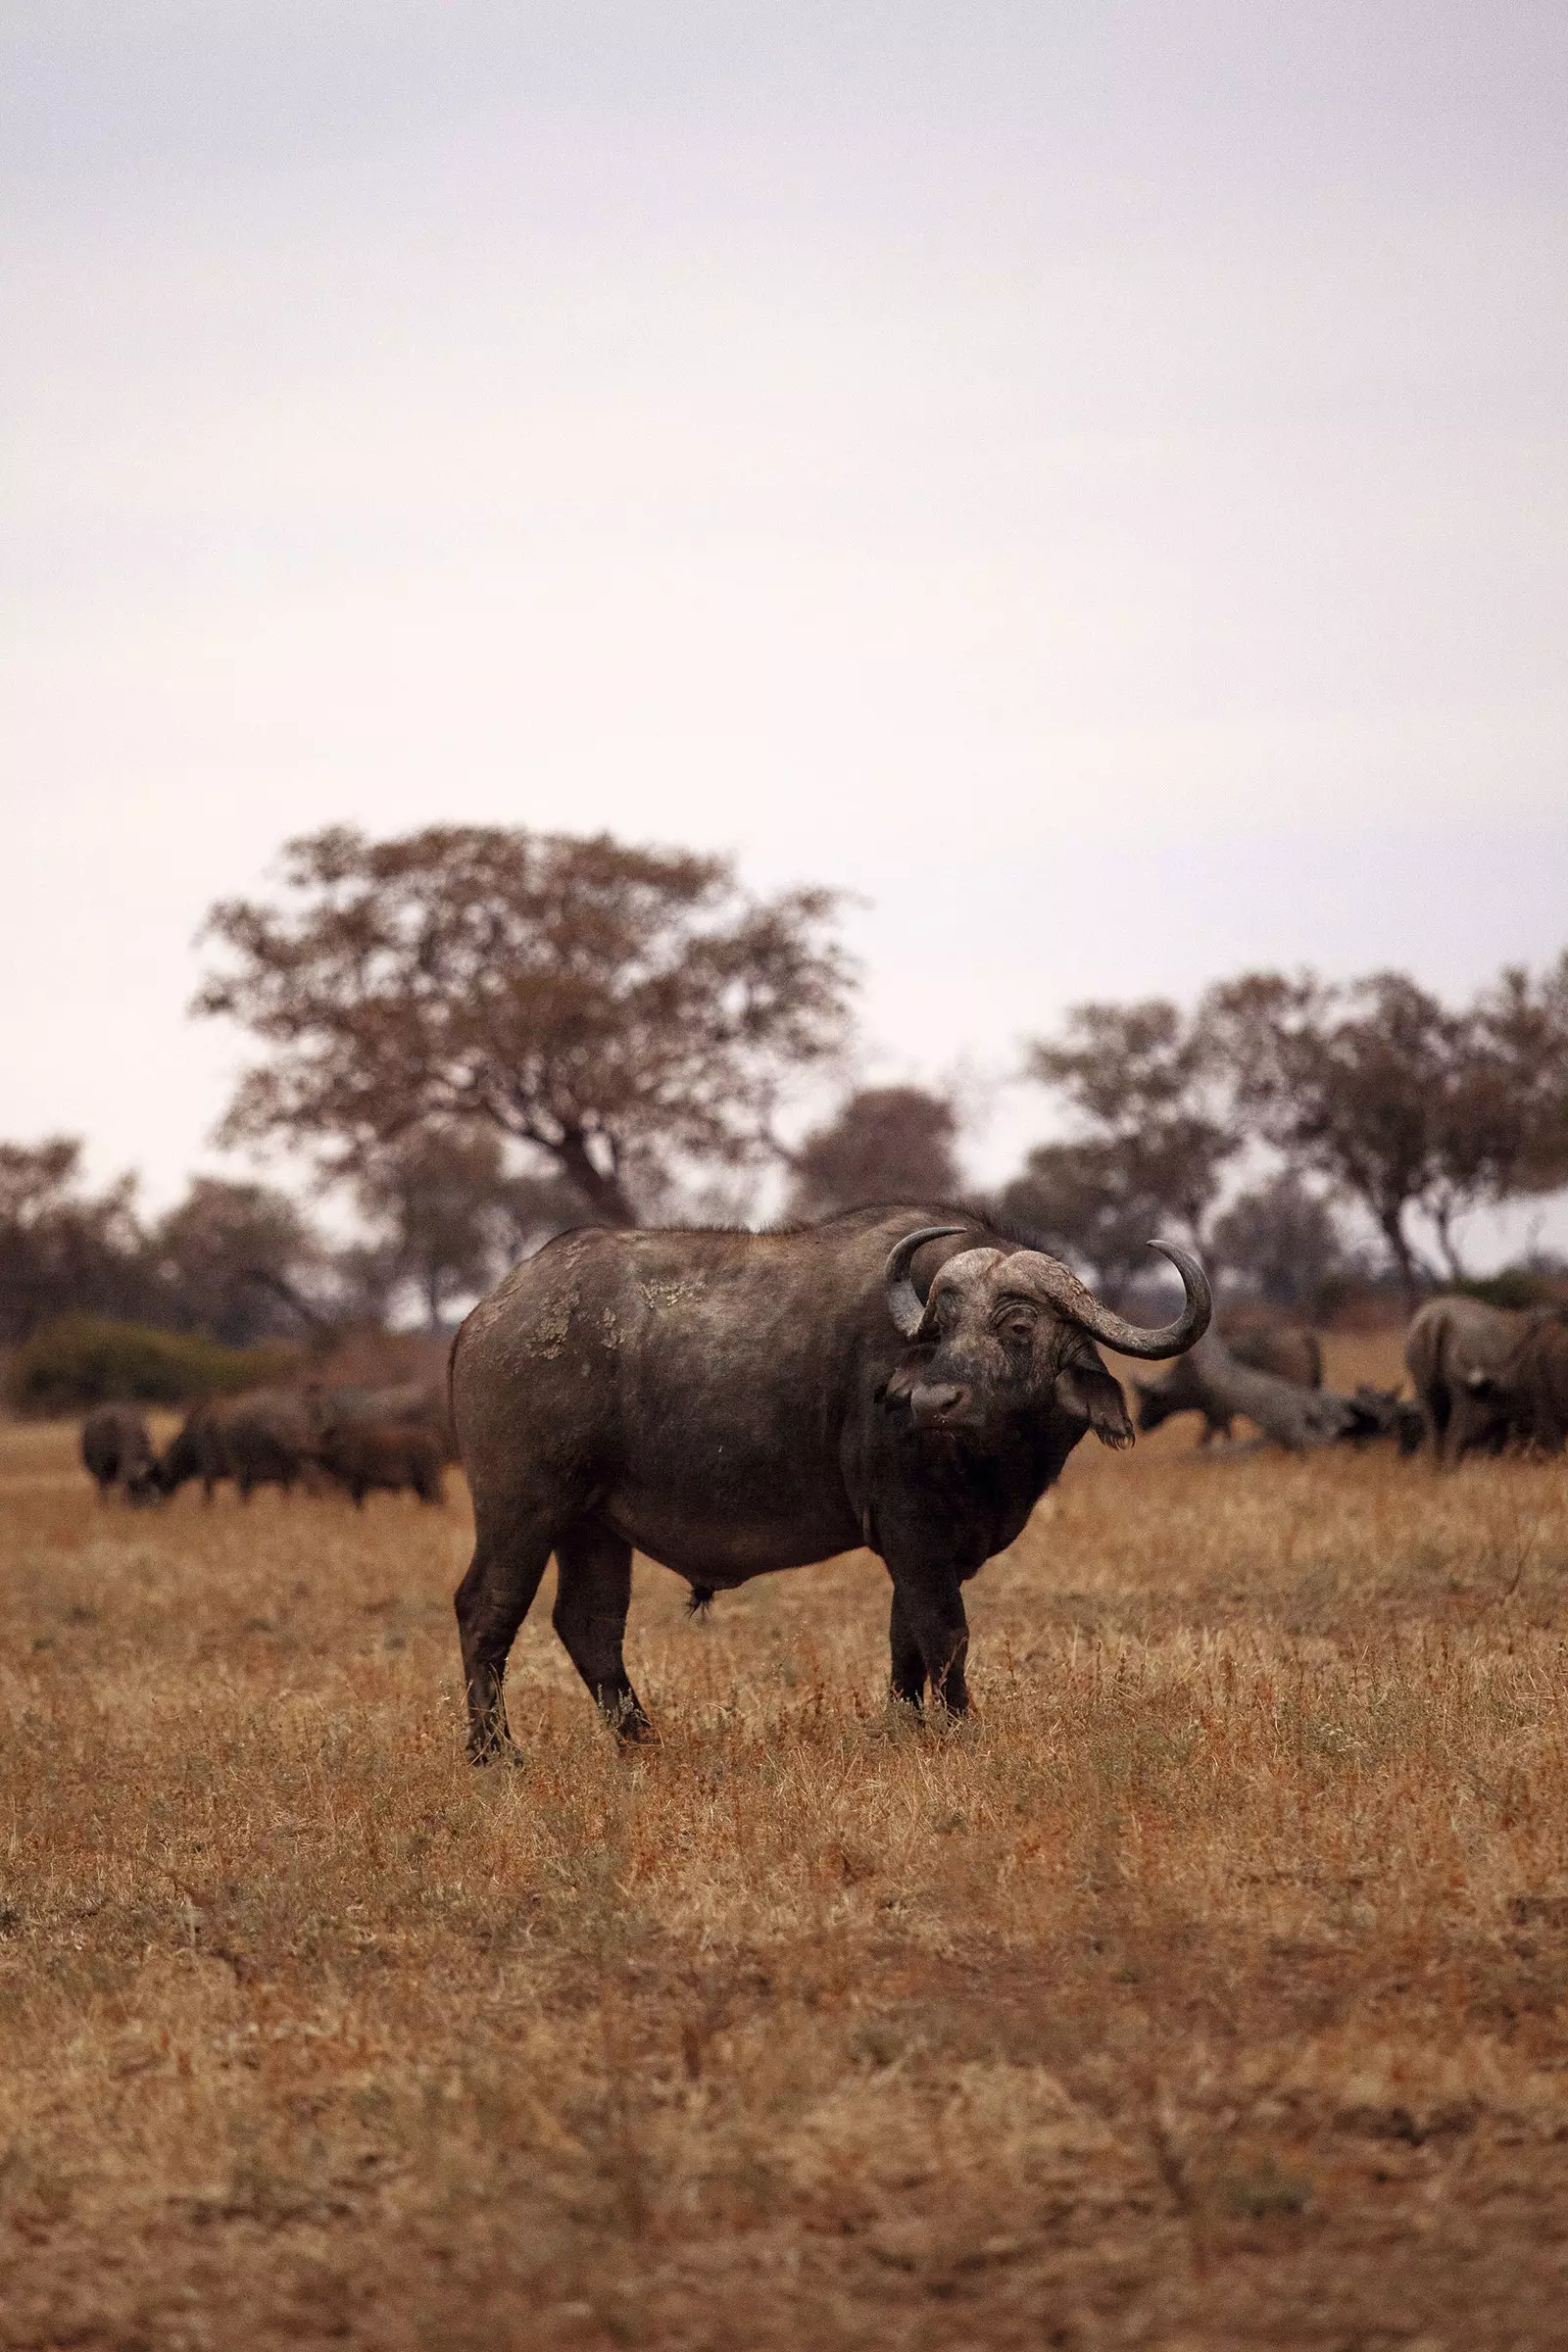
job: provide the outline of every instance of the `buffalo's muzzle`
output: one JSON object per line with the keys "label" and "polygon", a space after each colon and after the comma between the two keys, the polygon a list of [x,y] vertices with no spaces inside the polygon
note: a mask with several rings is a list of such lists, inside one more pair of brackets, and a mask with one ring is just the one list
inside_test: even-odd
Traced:
{"label": "buffalo's muzzle", "polygon": [[921,1384],[912,1389],[910,1396],[912,1416],[918,1427],[940,1427],[954,1421],[961,1414],[969,1399],[968,1388],[952,1384]]}

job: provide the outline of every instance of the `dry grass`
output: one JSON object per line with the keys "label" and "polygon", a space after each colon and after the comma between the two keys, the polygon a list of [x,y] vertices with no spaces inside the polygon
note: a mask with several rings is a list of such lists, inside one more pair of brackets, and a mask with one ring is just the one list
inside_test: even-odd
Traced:
{"label": "dry grass", "polygon": [[1559,2346],[1568,2334],[1568,1471],[1484,1463],[1447,1478],[1379,1456],[1201,1463],[1180,1424],[1124,1460],[1083,1451],[1024,1541],[971,1588],[979,1719],[944,1736],[883,1715],[885,1579],[864,1556],[756,1586],[690,1626],[673,1579],[640,1568],[631,1663],[665,1736],[651,1759],[615,1756],[536,1608],[512,1671],[526,1772],[475,1776],[461,1763],[450,1592],[466,1557],[466,1513],[393,1500],[179,1500],[159,1517],[97,1507],[60,1428],[0,1431],[0,2342],[8,2346]]}

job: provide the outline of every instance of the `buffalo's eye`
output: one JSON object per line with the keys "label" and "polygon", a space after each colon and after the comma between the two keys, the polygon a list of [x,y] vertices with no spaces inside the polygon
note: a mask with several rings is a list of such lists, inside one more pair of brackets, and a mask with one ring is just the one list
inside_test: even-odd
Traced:
{"label": "buffalo's eye", "polygon": [[995,1327],[1006,1341],[1027,1346],[1033,1339],[1038,1317],[1027,1307],[1015,1306],[1005,1309],[997,1317]]}

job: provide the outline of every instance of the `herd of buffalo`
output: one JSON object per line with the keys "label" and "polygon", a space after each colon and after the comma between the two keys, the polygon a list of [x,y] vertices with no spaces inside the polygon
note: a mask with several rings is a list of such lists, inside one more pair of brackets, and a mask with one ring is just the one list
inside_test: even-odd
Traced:
{"label": "herd of buffalo", "polygon": [[513,1752],[502,1690],[508,1654],[552,1555],[558,1568],[553,1623],[582,1680],[622,1740],[651,1731],[621,1654],[635,1549],[686,1579],[696,1607],[755,1576],[814,1562],[862,1544],[881,1556],[891,1578],[891,1683],[896,1698],[964,1711],[967,1631],[961,1586],[1016,1537],[1083,1435],[1118,1448],[1133,1442],[1126,1398],[1095,1343],[1136,1359],[1178,1359],[1160,1382],[1135,1382],[1139,1428],[1196,1411],[1204,1446],[1245,1417],[1262,1444],[1298,1450],[1383,1439],[1449,1460],[1515,1447],[1560,1451],[1568,1435],[1568,1309],[1505,1311],[1457,1295],[1431,1300],[1413,1316],[1404,1349],[1414,1397],[1364,1386],[1346,1396],[1323,1387],[1319,1343],[1308,1331],[1259,1327],[1213,1331],[1208,1282],[1185,1250],[1156,1242],[1182,1278],[1184,1305],[1172,1323],[1144,1329],[1111,1312],[1057,1259],[964,1209],[860,1208],[806,1228],[768,1233],[573,1230],[519,1265],[471,1312],[453,1345],[449,1393],[435,1387],[270,1389],[196,1407],[161,1455],[134,1409],[106,1404],[86,1420],[82,1456],[101,1490],[152,1501],[198,1478],[205,1488],[338,1484],[360,1503],[373,1488],[441,1500],[443,1462],[461,1457],[473,1500],[476,1549],[456,1597],[474,1760]]}
{"label": "herd of buffalo", "polygon": [[154,1449],[145,1418],[130,1405],[103,1404],[88,1415],[82,1429],[82,1460],[105,1497],[118,1489],[133,1503],[167,1498],[188,1482],[199,1480],[210,1501],[220,1481],[231,1481],[244,1500],[261,1486],[319,1488],[325,1481],[341,1486],[360,1506],[370,1490],[412,1491],[425,1503],[443,1500],[443,1464],[453,1456],[443,1389],[418,1383],[382,1388],[310,1384],[297,1388],[273,1387],[197,1405],[161,1454]]}

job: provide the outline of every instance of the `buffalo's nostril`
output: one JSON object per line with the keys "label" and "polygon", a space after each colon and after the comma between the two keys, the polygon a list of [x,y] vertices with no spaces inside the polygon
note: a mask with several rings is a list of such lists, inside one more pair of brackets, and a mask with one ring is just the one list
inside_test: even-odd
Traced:
{"label": "buffalo's nostril", "polygon": [[968,1392],[964,1387],[951,1384],[920,1384],[912,1390],[910,1397],[911,1409],[916,1423],[922,1426],[936,1424],[953,1417],[968,1400]]}

